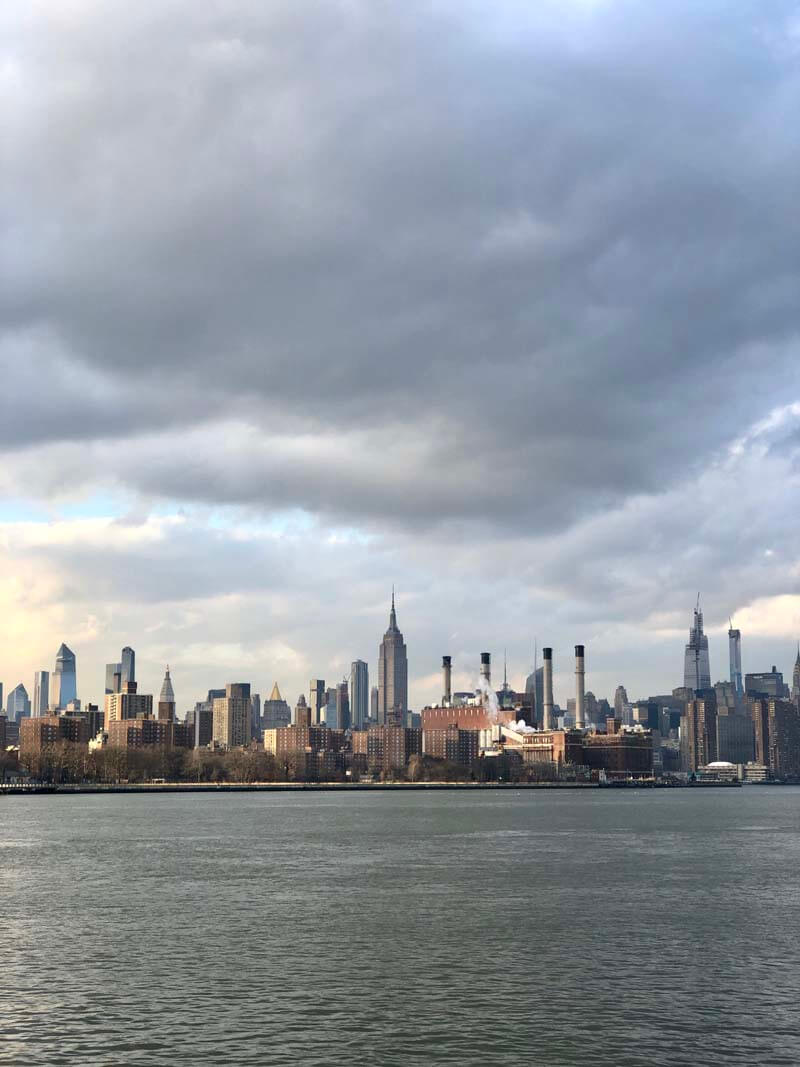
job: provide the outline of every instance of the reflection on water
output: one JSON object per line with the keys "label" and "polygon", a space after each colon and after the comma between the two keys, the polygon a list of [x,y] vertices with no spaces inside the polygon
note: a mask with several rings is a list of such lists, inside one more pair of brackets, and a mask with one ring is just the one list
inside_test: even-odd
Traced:
{"label": "reflection on water", "polygon": [[800,789],[753,787],[732,791],[456,793],[254,794],[0,798],[0,882],[3,904],[3,1035],[0,1062],[44,1065],[68,1063],[159,1067],[195,1064],[563,1065],[796,1064],[800,1059]]}

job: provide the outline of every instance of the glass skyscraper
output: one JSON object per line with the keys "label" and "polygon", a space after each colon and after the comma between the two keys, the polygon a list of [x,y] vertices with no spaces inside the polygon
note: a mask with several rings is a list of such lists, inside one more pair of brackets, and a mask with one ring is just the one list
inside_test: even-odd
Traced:
{"label": "glass skyscraper", "polygon": [[76,669],[76,656],[63,642],[57,653],[55,669],[52,681],[52,706],[58,709],[64,709],[69,703],[77,700]]}
{"label": "glass skyscraper", "polygon": [[35,673],[33,706],[32,713],[34,717],[41,717],[47,715],[49,707],[49,671],[39,671]]}
{"label": "glass skyscraper", "polygon": [[352,728],[359,730],[363,728],[369,713],[369,681],[368,666],[366,662],[357,659],[351,663],[350,688],[350,707]]}
{"label": "glass skyscraper", "polygon": [[697,606],[694,611],[693,625],[689,633],[689,641],[685,647],[684,668],[684,687],[694,691],[710,689],[711,685],[708,644],[708,639],[703,630],[703,616],[698,598]]}

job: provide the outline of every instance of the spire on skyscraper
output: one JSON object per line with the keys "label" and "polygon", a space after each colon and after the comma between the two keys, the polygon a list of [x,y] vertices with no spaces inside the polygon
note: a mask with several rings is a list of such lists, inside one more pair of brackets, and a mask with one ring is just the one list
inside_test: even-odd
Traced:
{"label": "spire on skyscraper", "polygon": [[708,639],[703,630],[703,614],[700,608],[700,596],[698,592],[692,627],[689,633],[689,641],[685,647],[684,666],[684,687],[695,691],[711,688],[711,683],[708,646]]}
{"label": "spire on skyscraper", "polygon": [[170,670],[167,664],[165,675],[160,694],[159,701],[164,702],[175,703],[175,697],[170,675]]}
{"label": "spire on skyscraper", "polygon": [[395,591],[393,585],[390,614],[389,627],[385,634],[379,650],[378,672],[379,676],[379,696],[378,719],[379,724],[386,724],[395,721],[405,725],[405,718],[408,707],[408,675],[407,652],[403,637],[397,625],[395,602]]}

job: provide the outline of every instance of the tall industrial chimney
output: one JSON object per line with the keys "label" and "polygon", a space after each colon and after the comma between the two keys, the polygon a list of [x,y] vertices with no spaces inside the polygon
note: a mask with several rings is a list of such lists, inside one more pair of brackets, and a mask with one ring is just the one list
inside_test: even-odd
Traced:
{"label": "tall industrial chimney", "polygon": [[486,679],[487,686],[491,687],[491,654],[488,652],[481,652],[481,676]]}
{"label": "tall industrial chimney", "polygon": [[442,700],[442,705],[446,707],[450,707],[452,702],[451,681],[451,656],[445,655],[442,660],[443,674],[443,680],[444,692]]}
{"label": "tall industrial chimney", "polygon": [[543,730],[548,731],[554,729],[553,716],[553,690],[552,667],[552,648],[543,648]]}
{"label": "tall industrial chimney", "polygon": [[575,645],[575,650],[576,664],[575,666],[576,684],[575,724],[577,729],[586,729],[585,714],[585,682],[584,659],[584,645]]}

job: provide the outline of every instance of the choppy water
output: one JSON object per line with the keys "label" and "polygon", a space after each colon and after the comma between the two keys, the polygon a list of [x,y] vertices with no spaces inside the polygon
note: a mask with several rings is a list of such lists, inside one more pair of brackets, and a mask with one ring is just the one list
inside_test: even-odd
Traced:
{"label": "choppy water", "polygon": [[800,1051],[800,789],[752,787],[734,791],[311,794],[111,796],[0,798],[1,974],[0,1061],[16,1064],[77,1064],[167,1067],[194,1064],[565,1065],[798,1064]]}

